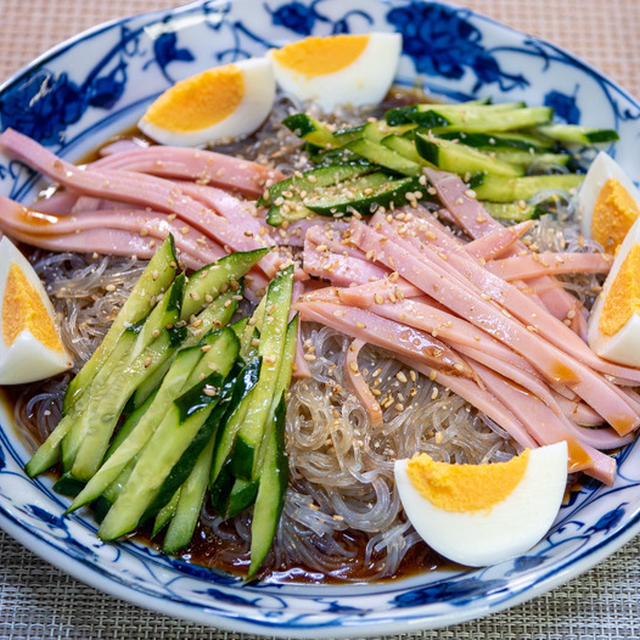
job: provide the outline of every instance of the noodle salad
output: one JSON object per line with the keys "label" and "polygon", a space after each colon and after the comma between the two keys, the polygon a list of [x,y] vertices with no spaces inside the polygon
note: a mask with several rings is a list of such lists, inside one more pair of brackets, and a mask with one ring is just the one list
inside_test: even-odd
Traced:
{"label": "noodle salad", "polygon": [[[512,103],[437,104],[422,94],[391,89],[402,43],[398,33],[305,39],[241,63],[216,67],[172,86],[146,110],[136,135],[104,141],[95,158],[81,166],[70,165],[16,130],[0,133],[1,150],[52,179],[57,186],[28,207],[0,197],[0,229],[5,235],[0,271],[4,351],[0,351],[0,383],[16,386],[15,418],[36,451],[26,470],[31,476],[56,468],[56,490],[72,498],[69,509],[91,508],[104,541],[138,532],[167,551],[206,565],[265,580],[356,581],[389,578],[454,562],[479,567],[527,552],[549,529],[565,496],[586,475],[611,484],[617,465],[610,453],[632,442],[640,422],[640,360],[635,351],[639,197],[634,184],[600,147],[617,141],[616,131],[555,124],[551,108]],[[380,72],[355,82],[373,64]]]}

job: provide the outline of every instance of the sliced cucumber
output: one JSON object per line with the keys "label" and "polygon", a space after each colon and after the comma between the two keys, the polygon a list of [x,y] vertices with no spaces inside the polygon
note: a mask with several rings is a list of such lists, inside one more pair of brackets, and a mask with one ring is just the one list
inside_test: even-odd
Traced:
{"label": "sliced cucumber", "polygon": [[[199,455],[191,472],[179,490],[179,498],[172,518],[164,538],[163,549],[166,553],[174,553],[189,544],[194,533],[201,510],[208,482],[213,451],[214,438],[210,437],[208,442]],[[173,499],[168,504],[172,503]]]}
{"label": "sliced cucumber", "polygon": [[[176,464],[185,469],[189,461],[185,460],[184,455],[195,440],[201,435],[204,440],[197,452],[192,450],[193,458],[190,462],[188,475],[201,451],[212,435],[211,430],[205,440],[202,431],[211,413],[220,400],[223,380],[233,366],[239,347],[238,341],[232,331],[226,330],[220,333],[220,339],[236,344],[234,352],[226,353],[218,364],[218,371],[213,373],[200,384],[199,405],[197,410],[187,412],[181,409],[179,401],[174,402],[167,414],[141,452],[129,479],[101,524],[98,534],[102,539],[110,540],[134,530],[171,473],[176,473]],[[178,487],[174,487],[158,508],[164,506],[172,497]],[[183,478],[178,484],[182,484]]]}
{"label": "sliced cucumber", "polygon": [[349,143],[344,147],[369,161],[383,167],[406,176],[419,176],[423,167],[419,164],[412,161],[379,143],[364,138]]}
{"label": "sliced cucumber", "polygon": [[541,190],[552,189],[559,189],[570,192],[578,187],[584,179],[584,174],[558,174],[554,175],[527,176],[523,177],[510,178],[492,175],[486,175],[482,178],[482,182],[473,186],[478,199],[502,203],[524,200],[528,200]]}
{"label": "sliced cucumber", "polygon": [[518,222],[538,217],[543,211],[539,206],[527,204],[523,200],[521,203],[515,202],[507,202],[503,203],[483,201],[482,204],[485,209],[492,217],[504,220],[514,221]]}
{"label": "sliced cucumber", "polygon": [[302,174],[302,177],[294,177],[288,178],[272,186],[262,201],[263,204],[271,205],[267,215],[267,222],[274,226],[280,226],[285,220],[292,221],[306,217],[313,213],[302,204],[303,199],[315,193],[321,193],[325,188],[372,172],[374,168],[368,165],[332,165],[313,169]]}
{"label": "sliced cucumber", "polygon": [[392,134],[382,139],[381,144],[408,159],[420,165],[426,165],[425,161],[417,151],[415,144],[411,139]]}
{"label": "sliced cucumber", "polygon": [[571,158],[571,155],[567,154],[543,153],[531,153],[523,151],[511,150],[509,151],[503,150],[491,152],[491,156],[497,160],[515,165],[519,165],[524,168],[528,168],[534,166],[557,165],[566,166]]}
{"label": "sliced cucumber", "polygon": [[[428,114],[425,116],[441,122],[444,127],[450,124],[450,119],[463,119],[473,114],[486,114],[524,108],[527,105],[523,102],[514,102],[494,104],[475,101],[469,101],[464,103],[454,104],[445,104],[431,103],[412,105],[388,110],[385,114],[385,118],[388,124],[396,126],[414,122],[412,116],[419,113]],[[429,127],[436,126],[430,124]]]}
{"label": "sliced cucumber", "polygon": [[236,478],[228,498],[228,505],[226,515],[227,518],[232,518],[239,514],[254,503],[258,490],[259,484],[258,480],[250,481],[240,478]]}
{"label": "sliced cucumber", "polygon": [[148,315],[156,300],[172,283],[178,271],[178,259],[176,255],[173,236],[169,235],[150,260],[123,306],[116,316],[109,330],[100,345],[71,382],[65,395],[64,406],[65,413],[88,386],[98,370],[107,358],[125,328],[136,323]]}
{"label": "sliced cucumber", "polygon": [[477,149],[458,143],[418,133],[415,138],[416,149],[421,156],[432,165],[445,171],[456,173],[463,175],[470,173],[484,172],[495,175],[515,177],[525,174],[522,166],[513,165],[495,158]]}
{"label": "sliced cucumber", "polygon": [[282,363],[293,282],[293,267],[286,267],[269,286],[264,319],[259,348],[259,353],[262,358],[262,365],[258,381],[250,396],[250,402],[246,417],[238,433],[234,454],[233,475],[247,479],[252,478],[257,460],[257,452],[263,437],[266,424],[271,420],[273,399],[280,368]]}
{"label": "sliced cucumber", "polygon": [[178,488],[171,500],[159,511],[155,518],[151,536],[151,538],[155,538],[170,521],[173,517],[176,511],[180,498],[181,488]]}
{"label": "sliced cucumber", "polygon": [[[197,367],[196,382],[202,373],[210,374],[209,363],[215,363],[220,356],[220,349],[225,346],[217,334],[212,334],[204,339],[202,345],[181,350],[174,361],[153,401],[125,437],[118,433],[112,446],[115,450],[105,461],[70,507],[70,511],[74,510],[96,498],[115,480],[125,467],[142,449],[164,417],[172,402],[194,382],[190,379]],[[202,347],[207,348],[206,352],[202,352]]]}
{"label": "sliced cucumber", "polygon": [[284,499],[289,478],[289,468],[284,439],[286,406],[283,394],[274,412],[265,434],[264,453],[261,457],[261,466],[258,490],[254,507],[251,529],[251,560],[248,576],[248,580],[254,576],[262,564],[271,546],[284,503]]}
{"label": "sliced cucumber", "polygon": [[462,129],[469,132],[506,131],[549,123],[553,115],[553,109],[549,107],[540,107],[501,109],[496,109],[496,105],[473,106],[455,105],[418,105],[414,107],[404,108],[402,115],[402,122],[398,122],[393,112],[387,112],[386,118],[388,124],[402,124],[407,121],[416,123],[421,127],[442,131],[447,130]]}
{"label": "sliced cucumber", "polygon": [[536,127],[534,131],[536,133],[564,143],[575,144],[591,145],[614,142],[619,140],[619,135],[615,130],[584,127],[579,125],[559,124],[552,124]]}
{"label": "sliced cucumber", "polygon": [[350,182],[348,186],[340,185],[325,189],[322,196],[305,200],[305,206],[315,213],[326,216],[332,216],[338,214],[351,214],[354,210],[364,215],[369,215],[375,212],[380,207],[388,207],[393,202],[395,206],[402,206],[407,202],[406,195],[423,189],[415,177],[406,177],[394,179],[383,173],[377,171]]}
{"label": "sliced cucumber", "polygon": [[451,140],[458,140],[468,146],[492,150],[497,150],[502,149],[507,150],[511,149],[529,152],[532,150],[537,153],[544,152],[550,149],[553,145],[553,141],[530,135],[513,132],[489,132],[441,131],[435,128],[432,133],[441,138]]}
{"label": "sliced cucumber", "polygon": [[342,144],[334,138],[333,132],[324,124],[308,115],[303,113],[298,113],[283,119],[282,124],[299,137],[314,145],[325,148],[332,148],[338,146],[342,146]]}

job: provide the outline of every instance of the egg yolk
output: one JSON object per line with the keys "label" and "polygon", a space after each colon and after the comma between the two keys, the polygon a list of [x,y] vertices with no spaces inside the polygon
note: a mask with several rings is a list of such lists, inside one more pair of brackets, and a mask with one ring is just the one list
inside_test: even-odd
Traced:
{"label": "egg yolk", "polygon": [[637,204],[625,188],[615,178],[609,178],[601,189],[593,209],[592,220],[592,237],[604,247],[606,251],[613,252],[622,242],[627,233],[640,213]]}
{"label": "egg yolk", "polygon": [[11,347],[19,335],[25,330],[29,330],[35,338],[39,342],[49,349],[62,352],[63,348],[53,323],[38,293],[16,263],[12,263],[9,268],[2,305],[2,327],[3,337],[7,347]]}
{"label": "egg yolk", "polygon": [[324,38],[318,37],[310,37],[298,42],[289,44],[278,50],[274,50],[272,54],[275,60],[282,65],[309,77],[334,73],[349,66],[360,56],[368,44],[370,35],[339,35]]}
{"label": "egg yolk", "polygon": [[243,73],[237,66],[231,64],[209,70],[179,82],[160,96],[151,106],[143,118],[163,129],[178,132],[188,132],[202,130],[220,122],[232,114],[241,103],[245,93],[245,85]]}
{"label": "egg yolk", "polygon": [[598,325],[600,332],[606,336],[613,336],[622,328],[635,313],[640,313],[640,245],[635,244],[629,252],[622,263],[605,299]]}
{"label": "egg yolk", "polygon": [[529,457],[529,450],[525,450],[522,454],[513,458],[507,462],[475,465],[467,464],[452,464],[434,461],[429,455],[424,453],[411,458],[407,465],[407,474],[412,484],[427,500],[440,509],[451,512],[463,512],[487,510],[505,499],[521,481],[527,468]]}

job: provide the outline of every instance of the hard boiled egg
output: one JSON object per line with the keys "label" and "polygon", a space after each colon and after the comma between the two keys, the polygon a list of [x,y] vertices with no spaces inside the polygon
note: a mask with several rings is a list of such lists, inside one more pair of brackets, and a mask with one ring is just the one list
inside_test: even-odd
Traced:
{"label": "hard boiled egg", "polygon": [[507,462],[475,465],[438,463],[425,453],[395,462],[395,480],[405,513],[416,530],[430,547],[448,559],[469,566],[483,566],[499,562],[526,552],[540,540],[551,526],[558,512],[566,489],[568,456],[566,441],[526,451]]}
{"label": "hard boiled egg", "polygon": [[311,101],[327,113],[342,103],[357,106],[377,104],[382,100],[392,84],[398,63],[402,42],[400,33],[374,33],[364,35],[340,35],[325,37],[310,37],[287,45],[282,48],[269,50],[268,55],[273,63],[276,81],[282,90],[306,101]]}
{"label": "hard boiled egg", "polygon": [[593,161],[578,192],[578,211],[581,217],[581,229],[583,236],[594,239],[602,245],[607,252],[613,253],[622,242],[625,236],[640,213],[640,194],[631,180],[617,163],[606,152],[600,152]]}
{"label": "hard boiled egg", "polygon": [[271,111],[275,95],[275,81],[270,61],[265,58],[252,58],[238,62],[213,68],[179,82],[160,95],[148,109],[138,124],[141,131],[157,142],[168,145],[194,147],[225,142],[249,135],[259,127]]}
{"label": "hard boiled egg", "polygon": [[0,384],[15,384],[31,382],[55,375],[71,367],[72,362],[63,345],[56,327],[54,310],[41,282],[30,264],[20,251],[4,236],[0,242],[0,322],[1,326],[0,345]]}
{"label": "hard boiled egg", "polygon": [[622,364],[640,367],[640,217],[633,225],[621,244],[601,292],[592,310],[588,324],[588,342],[593,351],[603,358]]}

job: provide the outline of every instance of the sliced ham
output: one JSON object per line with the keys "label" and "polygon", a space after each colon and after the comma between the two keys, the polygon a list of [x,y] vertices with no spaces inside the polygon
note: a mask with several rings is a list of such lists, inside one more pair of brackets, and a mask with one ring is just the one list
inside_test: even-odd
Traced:
{"label": "sliced ham", "polygon": [[550,253],[531,254],[520,256],[514,256],[489,262],[486,266],[493,274],[507,281],[523,279],[536,278],[543,276],[576,273],[608,273],[613,261],[613,256],[597,253]]}
{"label": "sliced ham", "polygon": [[140,172],[168,178],[193,180],[200,184],[210,184],[221,188],[239,192],[252,197],[258,197],[268,184],[284,179],[284,174],[256,163],[211,151],[156,145],[145,148],[131,149],[118,153],[114,153],[90,164],[93,169],[114,169]]}
{"label": "sliced ham", "polygon": [[360,371],[357,360],[359,352],[366,343],[362,340],[358,339],[354,339],[348,347],[344,362],[345,376],[350,383],[354,392],[366,410],[371,422],[375,426],[380,426],[383,421],[382,409],[371,390],[364,379]]}

